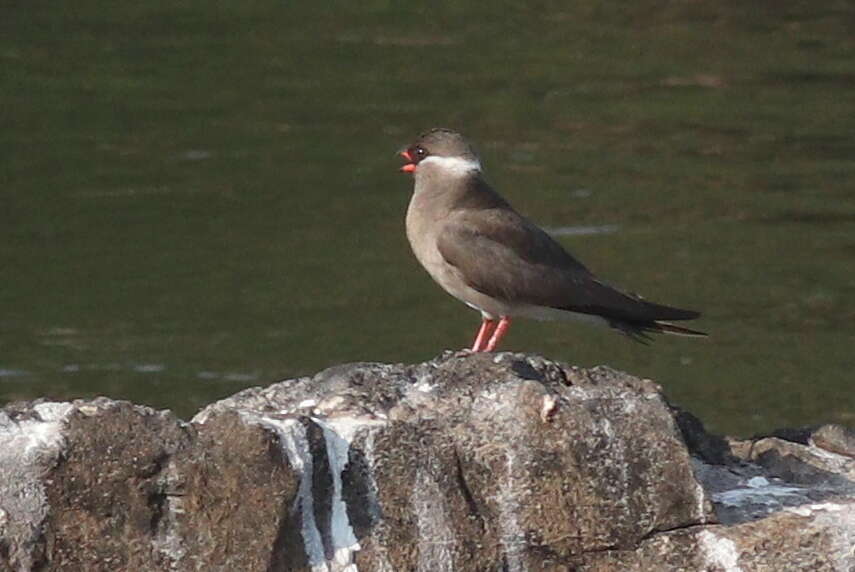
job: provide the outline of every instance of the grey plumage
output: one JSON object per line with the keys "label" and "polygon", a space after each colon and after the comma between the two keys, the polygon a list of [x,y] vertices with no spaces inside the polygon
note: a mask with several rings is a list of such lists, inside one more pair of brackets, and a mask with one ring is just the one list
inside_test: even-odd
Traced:
{"label": "grey plumage", "polygon": [[600,280],[549,235],[517,212],[484,181],[476,153],[460,134],[443,129],[428,131],[404,152],[413,166],[405,169],[415,172],[415,188],[407,216],[407,233],[415,254],[435,280],[454,296],[482,311],[485,317],[523,316],[549,318],[588,316],[599,319],[636,340],[647,341],[650,333],[673,333],[687,335],[706,335],[668,322],[698,318],[700,313],[649,302],[636,295],[622,291]]}

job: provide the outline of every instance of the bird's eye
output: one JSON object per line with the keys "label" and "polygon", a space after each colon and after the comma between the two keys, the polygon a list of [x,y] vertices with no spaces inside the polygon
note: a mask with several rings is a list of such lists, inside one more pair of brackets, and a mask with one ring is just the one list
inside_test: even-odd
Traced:
{"label": "bird's eye", "polygon": [[415,151],[416,153],[419,157],[423,157],[427,155],[427,151],[422,147],[418,146],[420,147],[416,147]]}

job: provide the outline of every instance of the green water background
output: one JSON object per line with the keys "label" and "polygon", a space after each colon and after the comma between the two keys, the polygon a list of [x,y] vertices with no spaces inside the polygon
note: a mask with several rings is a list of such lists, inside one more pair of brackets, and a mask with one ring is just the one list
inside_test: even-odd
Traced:
{"label": "green water background", "polygon": [[772,2],[500,3],[359,3],[190,2],[7,2],[0,25],[0,400],[105,395],[173,409],[183,416],[234,391],[350,361],[416,362],[471,343],[478,316],[442,292],[416,264],[403,235],[403,216],[412,186],[393,152],[425,128],[441,125],[460,129],[478,144],[490,181],[519,209],[543,226],[568,232],[559,240],[601,276],[650,299],[704,311],[696,326],[713,334],[707,341],[660,337],[650,348],[583,324],[515,323],[504,349],[535,352],[583,366],[605,364],[658,380],[672,400],[696,413],[715,431],[743,434],[822,421],[855,422],[855,5],[850,2]]}

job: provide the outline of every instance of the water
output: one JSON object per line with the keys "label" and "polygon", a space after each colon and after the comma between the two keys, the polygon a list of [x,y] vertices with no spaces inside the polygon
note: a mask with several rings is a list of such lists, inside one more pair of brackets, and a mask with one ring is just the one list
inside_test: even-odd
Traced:
{"label": "water", "polygon": [[493,12],[468,1],[422,9],[377,2],[304,7],[278,3],[76,3],[66,6],[37,1],[6,7],[1,24],[0,155],[0,400],[106,394],[192,414],[200,405],[243,388],[355,360],[413,362],[471,343],[479,318],[437,288],[411,257],[402,229],[411,183],[393,152],[423,129],[440,124],[460,129],[478,143],[489,178],[518,208],[551,229],[611,229],[607,232],[563,232],[558,238],[602,277],[653,300],[703,310],[697,327],[713,333],[711,340],[661,339],[648,348],[586,325],[515,322],[504,348],[536,352],[581,365],[606,364],[659,380],[672,400],[699,414],[714,430],[740,434],[823,421],[855,423],[855,271],[855,57],[855,9],[850,2],[673,4],[505,6]]}

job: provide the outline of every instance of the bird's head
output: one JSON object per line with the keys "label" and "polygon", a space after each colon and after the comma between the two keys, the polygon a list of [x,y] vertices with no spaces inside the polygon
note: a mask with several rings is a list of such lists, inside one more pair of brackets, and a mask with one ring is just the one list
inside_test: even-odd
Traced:
{"label": "bird's head", "polygon": [[399,152],[408,161],[400,170],[416,174],[422,169],[437,170],[450,175],[462,175],[480,171],[481,167],[479,159],[473,148],[462,135],[449,129],[441,128],[434,128],[420,135],[416,141]]}

